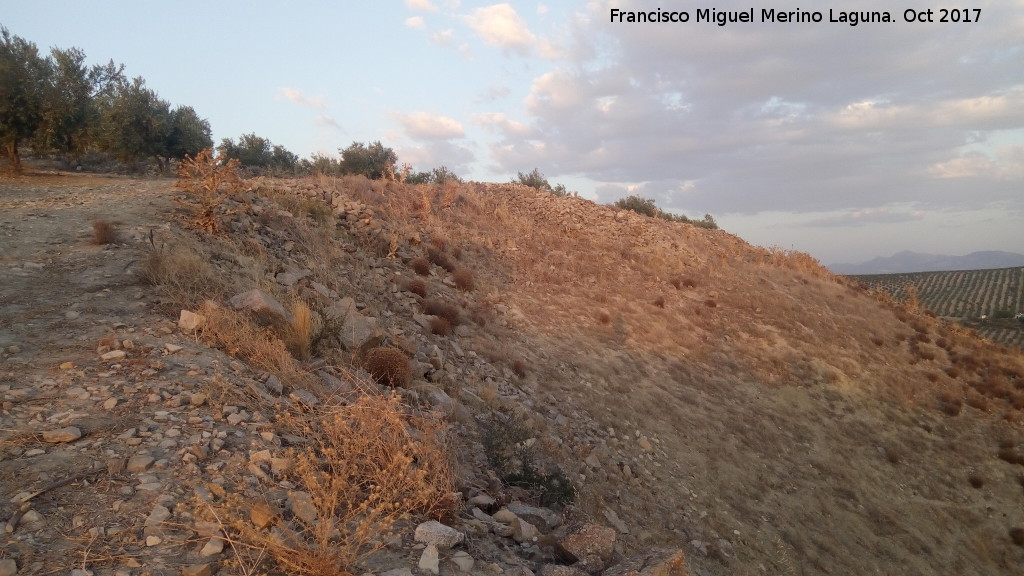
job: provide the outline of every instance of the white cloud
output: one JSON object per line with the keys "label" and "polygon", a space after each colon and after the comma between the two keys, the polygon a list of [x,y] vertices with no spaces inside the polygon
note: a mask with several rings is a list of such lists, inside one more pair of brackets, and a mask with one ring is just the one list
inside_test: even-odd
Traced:
{"label": "white cloud", "polygon": [[291,88],[286,87],[278,89],[278,97],[294,102],[300,105],[321,110],[328,108],[326,102],[322,96],[308,97],[298,90]]}
{"label": "white cloud", "polygon": [[421,145],[395,148],[400,163],[408,163],[418,171],[424,171],[435,167],[446,166],[457,174],[475,161],[475,155],[469,148],[447,141],[433,141]]}
{"label": "white cloud", "polygon": [[332,116],[324,115],[319,115],[315,117],[314,122],[319,126],[330,128],[335,130],[342,131],[343,130],[340,124]]}
{"label": "white cloud", "polygon": [[428,0],[405,0],[405,4],[407,8],[411,10],[426,11],[431,11],[429,12],[437,11],[437,7]]}
{"label": "white cloud", "polygon": [[399,123],[408,137],[414,140],[428,141],[445,140],[465,137],[465,132],[460,122],[448,117],[431,115],[425,112],[416,112],[409,114],[394,113],[394,117]]}
{"label": "white cloud", "polygon": [[432,35],[430,39],[436,44],[441,45],[448,45],[454,37],[454,31],[451,29],[446,29],[437,32]]}
{"label": "white cloud", "polygon": [[408,17],[404,22],[405,26],[415,29],[424,29],[426,26],[425,20],[419,16]]}
{"label": "white cloud", "polygon": [[529,30],[524,22],[509,4],[497,4],[474,10],[470,15],[464,17],[465,21],[487,44],[524,55],[529,54],[537,40],[534,34]]}
{"label": "white cloud", "polygon": [[503,113],[481,113],[473,116],[472,122],[487,130],[501,133],[503,135],[520,137],[527,136],[531,130],[526,124],[507,118]]}

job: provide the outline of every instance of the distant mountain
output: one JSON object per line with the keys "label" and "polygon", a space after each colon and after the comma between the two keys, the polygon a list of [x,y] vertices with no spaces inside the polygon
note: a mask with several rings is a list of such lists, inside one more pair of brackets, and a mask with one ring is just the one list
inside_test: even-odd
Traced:
{"label": "distant mountain", "polygon": [[1024,266],[1024,255],[1001,251],[980,251],[962,256],[939,255],[902,251],[890,257],[877,257],[867,262],[859,264],[835,264],[828,266],[835,273],[847,275],[881,274],[938,271],[987,269]]}

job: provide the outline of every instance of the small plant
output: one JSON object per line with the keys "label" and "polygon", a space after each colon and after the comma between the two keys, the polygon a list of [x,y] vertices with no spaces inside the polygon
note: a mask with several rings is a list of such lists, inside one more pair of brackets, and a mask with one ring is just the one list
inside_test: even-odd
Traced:
{"label": "small plant", "polygon": [[296,300],[292,307],[291,317],[284,329],[284,340],[287,347],[296,359],[303,361],[310,360],[313,343],[316,332],[313,315],[308,305],[300,300]]}
{"label": "small plant", "polygon": [[531,437],[530,433],[522,421],[515,417],[498,414],[484,422],[481,437],[485,455],[489,463],[505,484],[522,488],[530,492],[541,506],[562,506],[572,503],[578,494],[577,489],[559,468],[552,466],[550,472],[538,469],[534,449],[536,439]]}
{"label": "small plant", "polygon": [[460,319],[460,313],[459,308],[451,304],[446,303],[442,301],[433,299],[431,300],[425,300],[422,305],[425,314],[436,316],[444,318],[453,326],[459,325]]}
{"label": "small plant", "polygon": [[179,165],[177,173],[179,178],[175,186],[199,201],[199,209],[194,219],[199,228],[212,233],[219,231],[219,226],[215,211],[224,201],[234,196],[241,190],[242,182],[239,173],[239,162],[237,158],[232,158],[223,163],[213,157],[213,149],[206,149],[194,157],[186,156]]}
{"label": "small plant", "polygon": [[457,268],[453,274],[453,279],[456,286],[460,290],[468,292],[474,290],[475,286],[475,281],[472,272],[465,268]]}
{"label": "small plant", "polygon": [[1020,547],[1024,547],[1024,528],[1018,527],[1014,527],[1009,529],[1009,536],[1012,542],[1016,545]]}
{"label": "small plant", "polygon": [[430,272],[430,262],[425,258],[419,257],[412,260],[410,264],[415,273],[422,276],[429,276]]}
{"label": "small plant", "polygon": [[451,334],[453,330],[452,324],[445,318],[434,316],[430,322],[431,332],[436,335],[447,336]]}
{"label": "small plant", "polygon": [[873,344],[879,347],[883,346],[884,344],[884,339],[878,336],[873,336],[869,339]]}
{"label": "small plant", "polygon": [[981,489],[984,485],[984,478],[977,473],[973,473],[967,478],[971,486],[976,489]]}
{"label": "small plant", "polygon": [[653,305],[659,308],[665,308],[665,300],[664,296],[659,296],[653,301]]}
{"label": "small plant", "polygon": [[412,373],[408,357],[401,351],[396,348],[388,347],[380,347],[372,350],[367,354],[363,361],[364,368],[379,382],[392,387],[406,386],[410,381]]}
{"label": "small plant", "polygon": [[511,362],[511,370],[520,378],[524,378],[527,373],[527,364],[521,359],[517,358]]}
{"label": "small plant", "polygon": [[114,224],[105,220],[92,221],[93,236],[92,243],[98,245],[104,245],[114,243],[117,236]]}
{"label": "small plant", "polygon": [[962,409],[962,399],[956,393],[949,391],[945,391],[940,394],[939,403],[939,409],[948,416],[955,416],[959,415]]}
{"label": "small plant", "polygon": [[601,311],[598,315],[598,320],[601,324],[608,325],[611,321],[611,317],[609,313],[605,311]]}
{"label": "small plant", "polygon": [[704,301],[704,305],[709,308],[715,308],[718,306],[717,301],[711,298],[709,298]]}
{"label": "small plant", "polygon": [[421,297],[426,297],[427,293],[427,285],[423,280],[419,279],[412,279],[407,283],[405,288],[407,291],[417,295]]}

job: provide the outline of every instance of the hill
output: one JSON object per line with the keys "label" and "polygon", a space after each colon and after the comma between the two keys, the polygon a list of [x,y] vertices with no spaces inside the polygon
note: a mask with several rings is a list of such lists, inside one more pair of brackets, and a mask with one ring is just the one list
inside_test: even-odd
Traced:
{"label": "hill", "polygon": [[[1021,355],[829,272],[805,254],[755,248],[735,236],[507,184],[413,186],[361,178],[258,179],[185,193],[170,181],[36,174],[0,182],[0,335],[4,431],[0,478],[5,516],[30,508],[5,538],[5,555],[29,574],[68,570],[234,574],[431,572],[440,553],[440,573],[551,574],[685,573],[718,575],[842,573],[1007,574],[1024,561],[1024,437],[1024,360]],[[417,522],[432,517],[460,531],[465,542],[452,549],[413,541]],[[367,527],[391,514],[397,519],[391,538]],[[455,454],[452,479],[444,475],[444,449]],[[396,384],[401,404],[390,404],[387,381]],[[373,553],[337,557],[359,545]]]}
{"label": "hill", "polygon": [[953,256],[918,253],[910,251],[902,251],[890,257],[878,257],[862,264],[835,264],[828,267],[837,274],[854,275],[866,275],[923,272],[933,271],[972,270],[1002,268],[1024,266],[1024,255],[1001,251],[980,251],[962,256]]}
{"label": "hill", "polygon": [[980,336],[1007,346],[1024,347],[1024,325],[1015,318],[1017,313],[1024,311],[1024,267],[1013,268],[857,276],[853,277],[870,286],[883,289],[901,301],[906,301],[912,296],[907,287],[912,286],[919,303],[936,314],[976,330]]}

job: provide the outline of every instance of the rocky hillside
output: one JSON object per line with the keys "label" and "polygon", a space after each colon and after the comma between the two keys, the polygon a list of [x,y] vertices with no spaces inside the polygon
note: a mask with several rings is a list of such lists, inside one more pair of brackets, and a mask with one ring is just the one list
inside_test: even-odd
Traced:
{"label": "rocky hillside", "polygon": [[475,184],[415,187],[362,179],[248,180],[237,194],[202,205],[168,181],[35,175],[0,183],[0,333],[4,436],[0,476],[9,526],[0,567],[14,573],[178,574],[334,573],[627,574],[1005,573],[1024,562],[1024,448],[1021,435],[1024,365],[1020,355],[832,275],[806,255],[758,249],[727,233],[659,220],[513,185]]}

